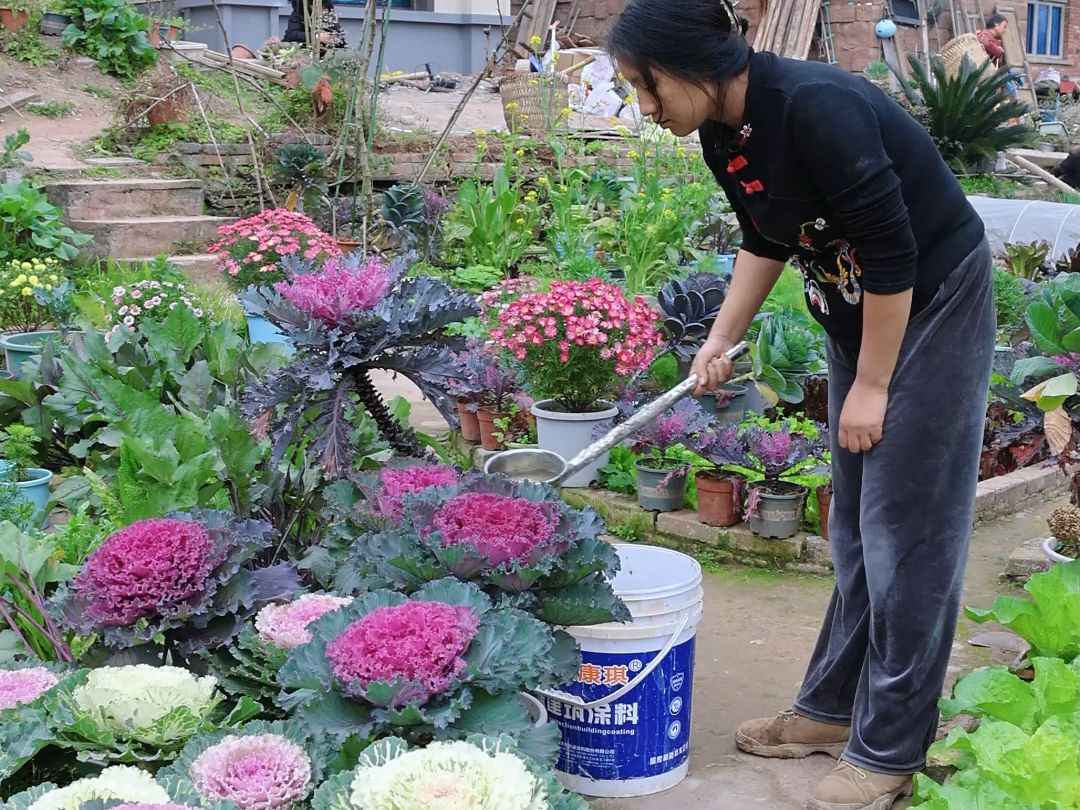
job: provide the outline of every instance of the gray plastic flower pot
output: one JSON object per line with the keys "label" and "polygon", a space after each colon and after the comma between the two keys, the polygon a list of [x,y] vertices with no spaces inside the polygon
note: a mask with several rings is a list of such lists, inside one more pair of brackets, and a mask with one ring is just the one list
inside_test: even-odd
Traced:
{"label": "gray plastic flower pot", "polygon": [[0,337],[0,346],[4,349],[6,357],[6,368],[14,378],[19,378],[22,365],[28,359],[39,354],[49,340],[60,337],[60,332],[55,330],[43,330],[39,331],[15,333]]}
{"label": "gray plastic flower pot", "polygon": [[649,511],[668,512],[682,509],[685,500],[687,481],[687,474],[685,470],[673,474],[671,469],[659,469],[651,466],[647,461],[639,460],[634,463],[637,476],[637,498],[639,506]]}
{"label": "gray plastic flower pot", "polygon": [[[614,419],[619,411],[608,402],[596,403],[603,409],[587,413],[570,413],[560,410],[554,400],[543,400],[533,405],[531,412],[536,417],[539,448],[558,454],[564,461],[568,461],[594,442],[593,429],[598,423]],[[585,487],[598,478],[600,468],[608,463],[609,453],[604,453],[601,457],[578,472],[562,483],[563,487]]]}
{"label": "gray plastic flower pot", "polygon": [[748,516],[748,524],[752,533],[760,537],[778,539],[790,538],[799,532],[807,488],[788,482],[778,481],[756,482],[750,486],[751,494],[756,490],[759,494],[760,500],[759,507]]}
{"label": "gray plastic flower pot", "polygon": [[705,412],[716,417],[716,421],[721,424],[736,424],[741,422],[746,410],[748,388],[744,386],[731,384],[722,386],[721,391],[729,392],[734,395],[722,406],[718,405],[718,399],[715,393],[710,392],[703,395],[699,401],[702,408]]}

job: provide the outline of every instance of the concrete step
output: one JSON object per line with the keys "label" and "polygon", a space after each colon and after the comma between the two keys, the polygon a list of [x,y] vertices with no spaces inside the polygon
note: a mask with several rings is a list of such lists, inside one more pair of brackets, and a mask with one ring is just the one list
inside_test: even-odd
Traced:
{"label": "concrete step", "polygon": [[123,216],[201,216],[205,210],[202,181],[195,179],[128,178],[124,179],[79,179],[58,181],[48,184],[45,189],[50,201],[62,209],[70,220],[95,220]]}
{"label": "concrete step", "polygon": [[[194,283],[213,284],[222,282],[221,276],[215,265],[215,254],[199,254],[176,255],[168,257],[168,262],[182,270],[189,281]],[[134,259],[129,259],[130,262],[153,262],[156,257],[139,257]]]}
{"label": "concrete step", "polygon": [[235,220],[228,218],[199,215],[195,216],[154,216],[108,219],[71,219],[69,224],[75,231],[91,235],[93,240],[83,247],[83,253],[90,258],[130,259],[163,253],[190,255],[203,250],[217,238],[218,227]]}

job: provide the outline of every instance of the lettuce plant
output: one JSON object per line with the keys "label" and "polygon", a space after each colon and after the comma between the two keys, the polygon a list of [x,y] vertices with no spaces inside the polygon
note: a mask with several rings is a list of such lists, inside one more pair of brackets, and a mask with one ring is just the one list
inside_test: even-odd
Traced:
{"label": "lettuce plant", "polygon": [[515,482],[502,476],[469,475],[457,483],[418,492],[403,501],[400,527],[359,535],[338,575],[337,588],[346,593],[370,587],[390,587],[410,593],[426,582],[448,576],[476,583],[492,596],[531,613],[551,625],[568,626],[627,620],[627,610],[615,595],[608,580],[619,570],[619,558],[613,547],[602,539],[603,522],[593,509],[576,510],[566,505],[551,488],[532,482]]}
{"label": "lettuce plant", "polygon": [[257,559],[275,539],[269,523],[240,519],[228,513],[197,509],[187,513],[173,513],[164,518],[139,521],[107,538],[86,560],[75,579],[56,593],[55,602],[65,624],[82,635],[96,634],[111,648],[126,648],[158,640],[184,654],[227,643],[238,631],[241,623],[261,605],[273,599],[291,596],[301,585],[290,563],[258,568]]}
{"label": "lettuce plant", "polygon": [[5,810],[81,810],[85,807],[127,807],[133,805],[169,805],[170,798],[166,790],[157,783],[151,774],[137,767],[120,765],[105,768],[98,774],[78,779],[63,787],[50,783],[43,783],[13,796],[4,804]]}
{"label": "lettuce plant", "polygon": [[450,381],[458,372],[452,351],[460,347],[460,339],[447,336],[445,328],[479,313],[474,296],[450,289],[443,281],[424,276],[401,280],[407,258],[378,274],[366,274],[356,284],[372,285],[371,296],[353,290],[348,297],[325,301],[317,293],[326,291],[313,267],[299,268],[293,283],[305,272],[312,277],[310,296],[293,295],[293,301],[267,289],[249,291],[244,298],[248,312],[271,319],[288,335],[298,351],[290,364],[247,391],[244,411],[273,436],[273,459],[279,461],[302,429],[320,463],[331,477],[348,470],[352,457],[350,416],[358,402],[369,413],[390,445],[406,455],[421,455],[421,448],[412,431],[395,419],[371,381],[370,372],[377,369],[400,373],[415,383],[451,424],[456,424],[456,410],[446,393]]}
{"label": "lettuce plant", "polygon": [[312,803],[313,810],[428,810],[435,807],[445,807],[457,810],[587,810],[588,806],[579,796],[565,791],[551,771],[522,754],[511,738],[473,735],[462,741],[436,741],[423,748],[411,749],[405,740],[398,738],[381,739],[364,750],[355,769],[336,774],[317,790]]}
{"label": "lettuce plant", "polygon": [[227,714],[216,679],[211,676],[200,677],[178,667],[138,664],[118,667],[104,667],[83,671],[54,690],[49,696],[48,707],[56,726],[56,745],[75,750],[80,760],[101,764],[111,762],[155,762],[172,759],[191,735],[238,723],[260,712],[260,705],[243,699]]}
{"label": "lettuce plant", "polygon": [[[328,732],[339,739],[382,737],[395,733],[417,742],[458,738],[469,733],[507,733],[524,739],[532,730],[530,717],[515,693],[525,688],[550,687],[566,682],[576,673],[580,658],[572,638],[513,608],[496,607],[477,586],[446,578],[423,586],[411,598],[391,591],[378,590],[355,599],[351,605],[329,613],[310,626],[312,641],[292,650],[278,677],[286,692],[279,701],[310,728]],[[527,743],[539,757],[552,756],[558,737],[546,729]]]}
{"label": "lettuce plant", "polygon": [[210,807],[224,803],[239,810],[283,810],[306,801],[314,788],[321,780],[330,756],[330,745],[324,735],[308,733],[297,721],[264,722],[256,721],[235,729],[221,730],[195,736],[187,744],[175,762],[158,773],[158,780],[173,797],[197,807]]}
{"label": "lettuce plant", "polygon": [[991,609],[985,610],[968,607],[965,611],[968,618],[976,622],[995,621],[1020,635],[1031,645],[1031,652],[1035,656],[1060,658],[1068,662],[1080,656],[1080,560],[1065,564],[1055,565],[1048,571],[1032,575],[1025,586],[1032,599],[998,596]]}

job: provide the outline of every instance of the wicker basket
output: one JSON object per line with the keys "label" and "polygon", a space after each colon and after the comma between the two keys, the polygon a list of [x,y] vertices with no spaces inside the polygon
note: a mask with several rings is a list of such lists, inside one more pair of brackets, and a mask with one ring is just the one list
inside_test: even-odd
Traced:
{"label": "wicker basket", "polygon": [[563,75],[549,73],[521,73],[503,79],[499,86],[505,122],[510,132],[522,132],[534,136],[551,134],[565,119],[568,96],[568,81]]}
{"label": "wicker basket", "polygon": [[996,67],[989,61],[989,57],[976,35],[968,33],[957,37],[949,41],[942,49],[942,55],[946,76],[953,78],[959,74],[962,63],[966,56],[974,67],[983,66],[983,76],[993,75],[996,71]]}

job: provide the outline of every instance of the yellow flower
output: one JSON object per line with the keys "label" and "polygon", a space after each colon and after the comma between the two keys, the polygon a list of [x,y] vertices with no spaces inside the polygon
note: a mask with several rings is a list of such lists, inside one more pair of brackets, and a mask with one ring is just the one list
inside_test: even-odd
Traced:
{"label": "yellow flower", "polygon": [[47,283],[44,287],[45,290],[51,292],[53,289],[53,285]]}
{"label": "yellow flower", "polygon": [[511,102],[506,105],[506,109],[509,111],[515,111],[519,109],[520,105],[516,102]]}
{"label": "yellow flower", "polygon": [[674,218],[674,213],[669,209],[665,209],[663,213],[663,217],[668,219],[673,218]]}
{"label": "yellow flower", "polygon": [[40,282],[38,276],[32,274],[29,278],[29,283],[34,286],[39,286]]}
{"label": "yellow flower", "polygon": [[520,217],[516,219],[516,224],[520,225],[524,225],[526,220],[522,217]]}
{"label": "yellow flower", "polygon": [[32,269],[32,265],[28,262],[24,261],[20,267],[24,270],[30,270]]}
{"label": "yellow flower", "polygon": [[58,276],[55,274],[51,274],[49,277],[51,282],[58,282]]}
{"label": "yellow flower", "polygon": [[645,192],[640,191],[637,193],[637,197],[641,198],[645,198],[647,196]]}
{"label": "yellow flower", "polygon": [[537,198],[537,193],[534,191],[529,191],[525,196],[525,200],[529,202],[535,201]]}
{"label": "yellow flower", "polygon": [[15,280],[16,284],[24,284],[28,277],[24,274],[19,274]]}
{"label": "yellow flower", "polygon": [[631,159],[631,160],[639,158],[639,153],[634,150],[629,150],[627,153],[627,158]]}
{"label": "yellow flower", "polygon": [[24,297],[28,297],[32,295],[32,289],[28,287],[24,287],[22,290],[22,294]]}
{"label": "yellow flower", "polygon": [[666,187],[661,191],[662,197],[670,197],[673,193],[671,187]]}
{"label": "yellow flower", "polygon": [[625,100],[625,105],[632,105],[636,103],[636,95],[633,93],[629,93]]}
{"label": "yellow flower", "polygon": [[473,135],[478,138],[483,138],[486,134],[486,130],[478,128],[473,131]]}
{"label": "yellow flower", "polygon": [[557,51],[552,54],[552,60],[554,64],[557,64],[560,58],[561,54],[561,53]]}
{"label": "yellow flower", "polygon": [[523,149],[517,149],[514,153],[516,157],[521,158],[525,157],[525,153]]}
{"label": "yellow flower", "polygon": [[676,150],[677,157],[684,157],[686,154],[686,149],[680,145]]}
{"label": "yellow flower", "polygon": [[569,117],[572,113],[572,109],[568,107],[564,107],[562,111],[562,115],[565,117]]}
{"label": "yellow flower", "polygon": [[541,185],[547,185],[549,181],[547,177],[542,175],[537,178],[537,183]]}
{"label": "yellow flower", "polygon": [[538,80],[534,79],[530,79],[528,83],[530,87],[535,87],[539,85],[539,84]]}
{"label": "yellow flower", "polygon": [[540,37],[534,34],[530,39],[530,46],[537,47],[541,45],[542,41]]}
{"label": "yellow flower", "polygon": [[609,122],[614,126],[618,124],[620,120],[617,116],[611,116]]}

